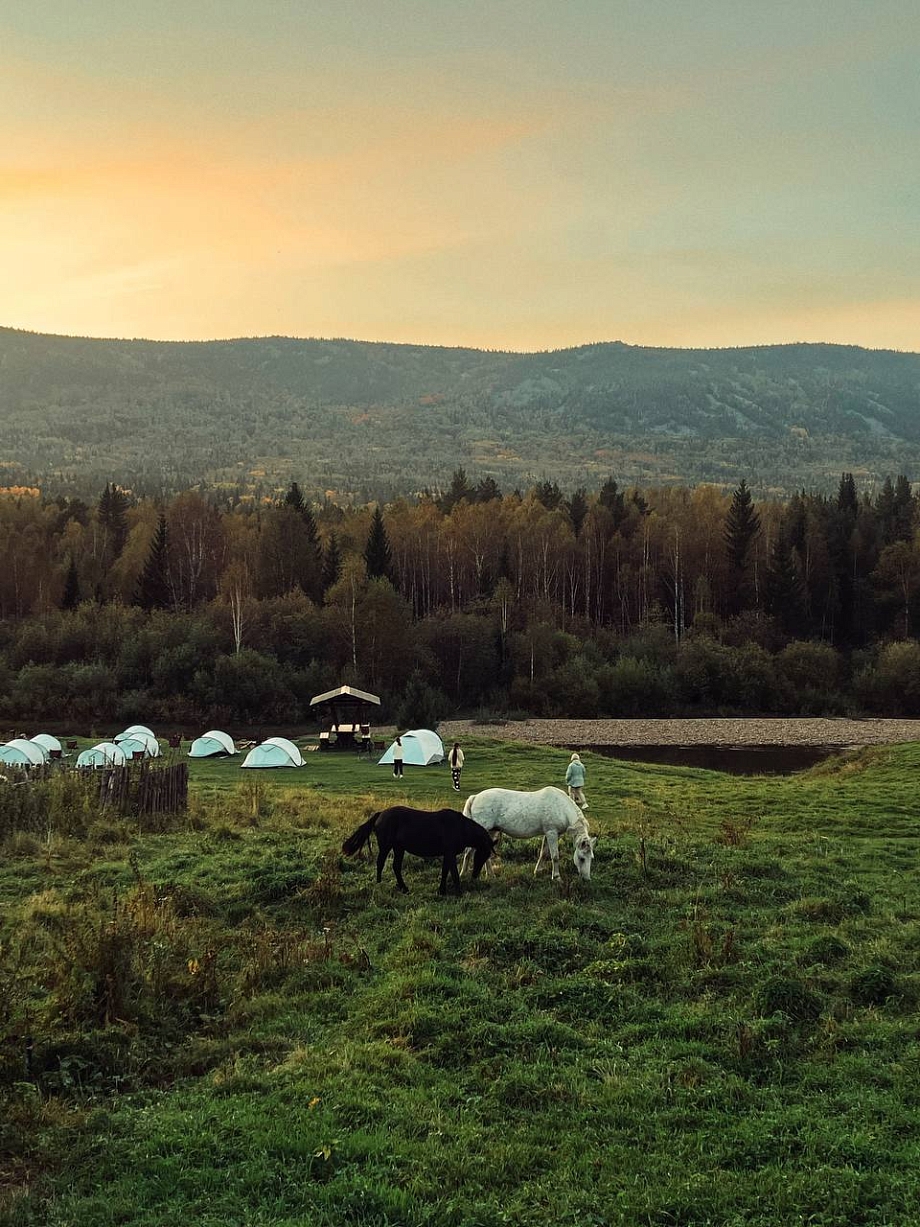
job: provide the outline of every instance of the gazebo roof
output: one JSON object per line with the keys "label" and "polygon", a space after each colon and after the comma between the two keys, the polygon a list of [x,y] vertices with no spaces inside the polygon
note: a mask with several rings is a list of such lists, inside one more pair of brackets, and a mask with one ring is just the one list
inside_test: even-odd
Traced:
{"label": "gazebo roof", "polygon": [[343,686],[316,696],[311,699],[311,706],[342,699],[347,699],[380,705],[380,697],[344,684]]}

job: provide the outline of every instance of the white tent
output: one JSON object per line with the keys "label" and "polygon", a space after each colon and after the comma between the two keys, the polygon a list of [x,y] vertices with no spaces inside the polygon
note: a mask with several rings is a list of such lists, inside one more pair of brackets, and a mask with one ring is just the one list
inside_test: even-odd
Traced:
{"label": "white tent", "polygon": [[189,751],[189,756],[197,758],[224,755],[233,755],[237,753],[234,740],[227,733],[217,730],[211,730],[199,737],[193,742]]}
{"label": "white tent", "polygon": [[154,738],[156,736],[151,729],[140,724],[134,724],[125,729],[114,739],[116,743],[122,738],[133,736],[138,733],[142,733]]}
{"label": "white tent", "polygon": [[[401,739],[405,764],[425,766],[443,762],[445,756],[442,740],[435,732],[425,729],[417,729],[401,734]],[[395,739],[377,764],[392,764]]]}
{"label": "white tent", "polygon": [[285,751],[290,757],[295,766],[304,766],[305,762],[299,749],[292,741],[282,737],[269,737],[264,740],[263,745],[275,746]]}
{"label": "white tent", "polygon": [[49,757],[48,752],[34,742],[23,738],[17,738],[0,746],[0,762],[12,765],[20,765],[31,766],[44,764]]}
{"label": "white tent", "polygon": [[296,767],[304,764],[302,759],[295,761],[284,747],[276,743],[264,742],[250,750],[240,768],[263,768]]}
{"label": "white tent", "polygon": [[84,751],[76,759],[76,766],[97,768],[126,765],[125,755],[119,746],[112,742],[104,742]]}
{"label": "white tent", "polygon": [[63,748],[59,739],[49,734],[38,734],[29,739],[29,740],[43,748],[50,755],[53,753],[60,757]]}
{"label": "white tent", "polygon": [[[126,731],[116,735],[115,743],[121,745],[128,742],[136,743],[144,749],[146,757],[156,757],[160,755],[160,749],[158,741],[154,734],[144,729],[140,726],[134,726],[134,731],[130,732]],[[131,751],[138,747],[132,744]],[[128,750],[125,755],[128,756]]]}
{"label": "white tent", "polygon": [[130,761],[136,758],[145,758],[149,757],[147,744],[139,737],[126,738],[122,738],[116,743],[121,750],[126,760]]}

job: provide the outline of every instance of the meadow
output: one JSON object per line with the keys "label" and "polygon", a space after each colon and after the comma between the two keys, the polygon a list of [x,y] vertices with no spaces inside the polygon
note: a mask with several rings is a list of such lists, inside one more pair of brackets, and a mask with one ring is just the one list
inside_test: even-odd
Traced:
{"label": "meadow", "polygon": [[[0,1223],[10,1227],[199,1224],[203,1227],[495,1227],[501,1225],[920,1224],[920,1025],[920,899],[916,789],[920,744],[853,751],[793,777],[743,777],[587,756],[589,817],[600,836],[591,884],[579,884],[564,840],[561,884],[532,874],[536,845],[504,845],[496,874],[440,899],[438,865],[406,858],[407,897],[397,893],[390,867],[378,887],[371,862],[340,857],[341,839],[373,810],[398,799],[426,807],[457,803],[446,768],[407,769],[405,781],[350,755],[311,755],[300,771],[241,774],[233,761],[193,764],[190,812],[147,828],[100,814],[61,814],[42,831],[7,831],[0,869]],[[469,740],[462,795],[493,784],[527,788],[562,782],[567,751]]]}

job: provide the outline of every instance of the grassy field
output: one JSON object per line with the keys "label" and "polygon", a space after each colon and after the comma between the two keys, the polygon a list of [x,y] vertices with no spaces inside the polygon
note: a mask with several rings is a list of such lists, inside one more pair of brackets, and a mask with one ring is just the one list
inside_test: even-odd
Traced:
{"label": "grassy field", "polygon": [[[377,887],[371,863],[340,858],[340,840],[373,809],[400,798],[424,806],[455,802],[446,769],[408,769],[404,782],[353,756],[312,755],[300,771],[241,774],[233,762],[194,763],[190,813],[160,831],[90,815],[34,833],[8,833],[0,860],[0,1224],[85,1227],[168,1225],[484,1227],[499,1225],[920,1224],[920,897],[916,791],[920,745],[863,750],[791,778],[739,778],[681,768],[645,767],[587,755],[589,816],[600,832],[592,884],[577,883],[565,841],[562,884],[532,876],[535,845],[506,845],[496,876],[442,900],[436,865],[406,858],[407,898],[395,891],[391,870]],[[464,794],[492,784],[530,788],[562,781],[567,752],[484,741],[465,743]]]}

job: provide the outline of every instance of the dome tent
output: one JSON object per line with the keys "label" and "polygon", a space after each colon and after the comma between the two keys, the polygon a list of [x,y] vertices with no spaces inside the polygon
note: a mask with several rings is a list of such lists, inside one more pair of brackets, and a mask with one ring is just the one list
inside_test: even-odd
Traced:
{"label": "dome tent", "polygon": [[250,750],[244,761],[240,764],[241,769],[248,768],[272,768],[289,767],[293,768],[303,764],[303,760],[295,761],[287,750],[280,745],[268,742],[264,742]]}
{"label": "dome tent", "polygon": [[[445,756],[442,740],[435,732],[425,729],[417,729],[401,734],[405,765],[416,765],[427,766],[442,762]],[[378,761],[378,765],[392,764],[395,740]]]}
{"label": "dome tent", "polygon": [[10,765],[19,765],[30,766],[43,765],[47,760],[49,752],[39,745],[24,738],[17,738],[0,746],[0,762]]}
{"label": "dome tent", "polygon": [[295,766],[304,766],[305,762],[299,749],[291,740],[282,737],[274,736],[265,739],[262,744],[279,747],[285,751],[291,758]]}
{"label": "dome tent", "polygon": [[114,739],[117,743],[120,738],[132,736],[138,733],[146,734],[151,737],[155,737],[155,735],[149,727],[139,724],[134,724],[125,729]]}
{"label": "dome tent", "polygon": [[38,734],[29,739],[29,740],[43,748],[49,755],[53,754],[60,755],[63,748],[59,739],[49,734]]}
{"label": "dome tent", "polygon": [[149,757],[147,744],[139,736],[128,738],[122,737],[116,742],[117,746],[121,749],[126,761],[130,761],[136,758],[144,758]]}
{"label": "dome tent", "polygon": [[118,766],[124,766],[126,761],[125,755],[120,746],[112,742],[102,742],[91,748],[83,751],[76,760],[76,766],[96,768]]}
{"label": "dome tent", "polygon": [[[133,726],[133,731],[125,731],[117,735],[114,740],[116,744],[121,745],[129,741],[138,744],[130,746],[132,751],[136,748],[144,748],[146,757],[158,757],[160,753],[159,743],[155,735],[139,726]],[[130,756],[126,749],[126,757]]]}
{"label": "dome tent", "polygon": [[217,730],[211,730],[194,740],[188,753],[189,757],[201,758],[215,756],[229,756],[237,753],[234,740],[227,733]]}

